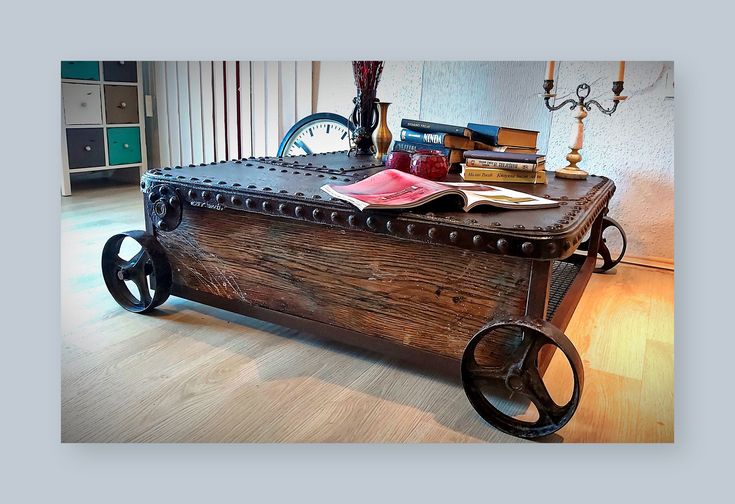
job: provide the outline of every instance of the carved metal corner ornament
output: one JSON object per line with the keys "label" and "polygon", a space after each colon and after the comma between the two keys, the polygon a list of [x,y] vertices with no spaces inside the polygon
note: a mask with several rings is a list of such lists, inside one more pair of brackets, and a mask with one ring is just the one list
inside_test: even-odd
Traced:
{"label": "carved metal corner ornament", "polygon": [[153,225],[159,230],[167,232],[176,229],[181,222],[183,205],[181,199],[176,190],[165,184],[151,185],[147,193],[147,200],[146,205],[149,216]]}

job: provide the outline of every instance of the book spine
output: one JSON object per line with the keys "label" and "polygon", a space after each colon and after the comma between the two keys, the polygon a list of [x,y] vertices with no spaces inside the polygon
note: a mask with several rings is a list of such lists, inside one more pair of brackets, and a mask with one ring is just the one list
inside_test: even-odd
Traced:
{"label": "book spine", "polygon": [[458,136],[465,136],[465,128],[460,126],[455,126],[408,119],[402,119],[400,127],[418,132],[433,133],[445,133]]}
{"label": "book spine", "polygon": [[534,163],[523,163],[503,161],[472,158],[466,159],[466,164],[468,167],[483,168],[490,168],[508,170],[532,172],[538,170],[538,165]]}
{"label": "book spine", "polygon": [[408,129],[402,129],[400,135],[401,140],[408,141],[431,144],[435,144],[443,146],[446,134],[444,133],[435,133],[419,132]]}
{"label": "book spine", "polygon": [[520,183],[546,183],[546,173],[542,171],[540,172],[525,172],[471,168],[466,167],[462,174],[465,181],[505,182]]}
{"label": "book spine", "polygon": [[444,156],[449,156],[451,150],[436,144],[429,144],[420,142],[402,141],[395,141],[392,150],[397,151],[405,151],[411,153],[415,152],[418,150],[433,150],[441,152]]}

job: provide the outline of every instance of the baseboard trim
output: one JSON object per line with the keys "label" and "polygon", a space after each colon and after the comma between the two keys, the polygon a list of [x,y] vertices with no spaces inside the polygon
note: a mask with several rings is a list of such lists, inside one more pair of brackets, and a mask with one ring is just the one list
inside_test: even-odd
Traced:
{"label": "baseboard trim", "polygon": [[657,257],[648,257],[632,256],[626,255],[621,262],[623,263],[668,270],[674,271],[674,260],[672,259]]}

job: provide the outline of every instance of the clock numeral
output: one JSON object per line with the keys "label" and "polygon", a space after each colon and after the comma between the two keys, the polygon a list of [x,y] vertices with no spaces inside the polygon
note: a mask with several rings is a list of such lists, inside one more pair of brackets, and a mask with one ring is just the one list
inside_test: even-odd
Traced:
{"label": "clock numeral", "polygon": [[326,127],[326,133],[329,134],[330,128],[330,124],[327,124]]}
{"label": "clock numeral", "polygon": [[309,128],[308,131],[310,134],[312,138],[314,136],[313,129],[311,128]]}
{"label": "clock numeral", "polygon": [[345,136],[346,138],[347,132],[344,132],[340,138],[342,140],[344,140]]}

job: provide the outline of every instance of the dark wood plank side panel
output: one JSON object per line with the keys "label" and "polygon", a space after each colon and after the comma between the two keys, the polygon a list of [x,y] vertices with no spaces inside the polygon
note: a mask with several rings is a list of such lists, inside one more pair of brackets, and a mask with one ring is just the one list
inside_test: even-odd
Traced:
{"label": "dark wood plank side panel", "polygon": [[368,334],[459,359],[469,338],[490,319],[499,314],[520,316],[524,313],[529,275],[529,262],[519,259],[437,245],[432,246],[376,235],[243,212],[215,210],[186,206],[180,226],[172,232],[156,233],[171,262],[175,283],[230,299],[238,299],[256,305]]}

